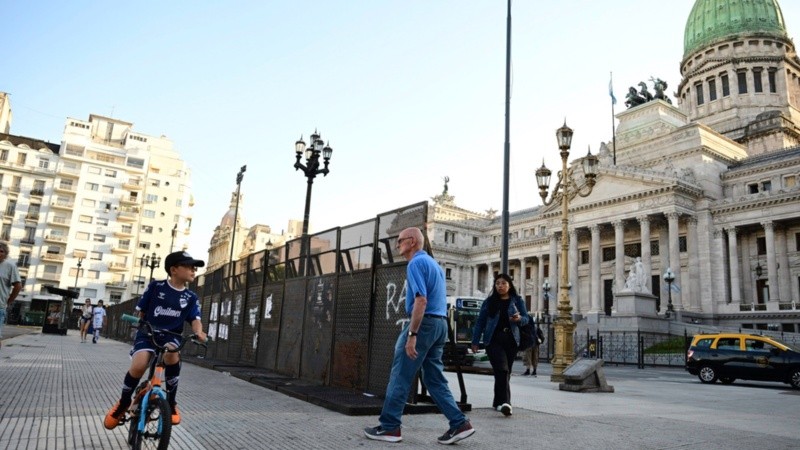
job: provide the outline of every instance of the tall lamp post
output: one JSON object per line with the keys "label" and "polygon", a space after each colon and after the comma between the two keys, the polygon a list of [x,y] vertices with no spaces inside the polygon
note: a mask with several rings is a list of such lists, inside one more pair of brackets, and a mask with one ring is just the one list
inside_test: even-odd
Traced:
{"label": "tall lamp post", "polygon": [[177,234],[177,230],[178,224],[176,223],[173,228],[171,232],[171,241],[170,252],[171,254],[174,250],[174,242]]}
{"label": "tall lamp post", "polygon": [[571,314],[572,309],[569,298],[568,259],[569,240],[568,225],[569,200],[577,195],[585,197],[590,194],[596,181],[597,157],[590,153],[581,160],[584,184],[578,185],[573,178],[573,168],[568,167],[567,160],[569,156],[573,131],[565,124],[556,131],[562,164],[562,169],[558,174],[558,180],[552,191],[549,201],[547,198],[551,172],[544,164],[535,172],[540,195],[544,204],[549,205],[556,201],[560,201],[562,208],[562,238],[558,304],[557,309],[558,313],[554,321],[555,337],[555,354],[552,360],[552,370],[551,381],[556,382],[564,381],[563,373],[567,366],[574,362],[574,339],[573,334],[575,327]]}
{"label": "tall lamp post", "polygon": [[666,318],[672,317],[673,313],[673,307],[671,295],[672,287],[671,289],[672,284],[675,280],[674,274],[668,266],[663,276],[664,281],[668,284],[668,302],[667,309],[665,313]]}
{"label": "tall lamp post", "polygon": [[146,267],[150,268],[150,282],[152,282],[154,278],[153,277],[153,273],[154,269],[160,267],[161,257],[154,252],[150,255],[142,255],[140,261],[141,267]]}
{"label": "tall lamp post", "polygon": [[243,165],[240,170],[237,174],[236,181],[237,186],[236,193],[235,211],[234,220],[232,226],[232,234],[230,246],[230,252],[229,263],[233,262],[234,249],[235,245],[235,237],[237,225],[238,217],[238,212],[240,192],[240,186],[243,179],[243,175],[246,170],[246,165]]}
{"label": "tall lamp post", "polygon": [[81,271],[82,263],[83,259],[84,261],[84,257],[78,257],[78,258],[75,281],[75,291],[79,293],[80,291],[78,287],[78,279]]}
{"label": "tall lamp post", "polygon": [[[299,271],[301,276],[303,276],[310,273],[310,240],[308,236],[308,229],[310,210],[310,205],[313,182],[315,177],[320,174],[326,176],[329,172],[328,166],[333,151],[331,147],[323,142],[319,133],[316,131],[310,136],[309,146],[307,146],[302,137],[295,143],[296,161],[293,167],[297,170],[301,170],[307,179],[307,188],[302,235],[302,247]],[[320,169],[320,155],[322,156],[324,167]],[[305,152],[305,164],[301,163],[301,158]]]}

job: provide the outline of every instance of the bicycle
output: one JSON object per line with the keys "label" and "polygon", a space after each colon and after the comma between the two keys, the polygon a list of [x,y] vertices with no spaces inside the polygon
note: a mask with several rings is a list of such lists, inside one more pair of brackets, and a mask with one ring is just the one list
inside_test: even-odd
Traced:
{"label": "bicycle", "polygon": [[[206,347],[206,343],[198,341],[195,334],[187,335],[179,334],[168,330],[154,329],[149,322],[141,320],[136,316],[123,314],[121,320],[144,327],[155,348],[155,355],[151,360],[148,377],[138,385],[134,392],[132,403],[119,424],[130,422],[128,436],[128,443],[132,449],[137,450],[144,448],[155,448],[159,450],[167,450],[170,441],[172,424],[171,418],[172,410],[167,399],[167,394],[164,376],[164,354],[179,352],[189,340],[198,345]],[[174,349],[157,343],[156,338],[158,334],[170,334],[180,337],[180,344]]]}

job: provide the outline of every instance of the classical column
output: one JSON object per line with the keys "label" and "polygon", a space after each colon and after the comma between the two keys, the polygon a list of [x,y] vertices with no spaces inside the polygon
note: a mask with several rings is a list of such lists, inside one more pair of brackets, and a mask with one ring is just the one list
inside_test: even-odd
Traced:
{"label": "classical column", "polygon": [[572,286],[571,291],[571,304],[573,308],[573,313],[581,313],[579,289],[580,285],[578,278],[578,247],[577,230],[573,228],[569,232],[569,280]]}
{"label": "classical column", "polygon": [[679,287],[680,291],[673,290],[672,294],[672,299],[673,307],[677,310],[683,309],[682,297],[683,299],[682,291],[684,287],[682,283],[680,258],[679,237],[679,220],[680,214],[676,212],[666,213],[668,221],[668,240],[670,267],[675,277],[673,285]]}
{"label": "classical column", "polygon": [[558,260],[559,249],[557,236],[554,232],[551,236],[550,244],[549,265],[549,278],[551,289],[549,308],[548,314],[555,315],[557,303],[559,284],[559,272],[558,268],[560,263]]}
{"label": "classical column", "polygon": [[476,265],[473,267],[472,274],[472,286],[471,295],[476,295],[477,292],[479,287],[479,282],[478,284],[479,276],[479,267],[480,266]]}
{"label": "classical column", "polygon": [[622,291],[625,286],[625,266],[624,243],[624,222],[621,220],[617,220],[612,222],[615,232],[615,270],[614,283],[615,287],[614,289],[615,293]]}
{"label": "classical column", "polygon": [[741,296],[740,275],[737,244],[737,231],[735,227],[726,230],[728,234],[728,250],[729,258],[730,280],[731,303],[741,304]]}
{"label": "classical column", "polygon": [[544,300],[543,296],[542,285],[547,277],[544,276],[544,266],[545,268],[544,259],[544,254],[540,254],[538,258],[538,266],[537,270],[538,278],[538,282],[536,287],[537,291],[537,295],[540,301],[538,303],[536,311],[540,312],[544,312]]}
{"label": "classical column", "polygon": [[524,258],[517,260],[519,265],[519,275],[515,277],[514,285],[516,286],[519,295],[524,301],[527,291],[526,281],[525,274],[525,262]]}
{"label": "classical column", "polygon": [[698,221],[696,217],[692,216],[687,218],[687,235],[688,267],[691,269],[687,272],[688,282],[689,291],[688,295],[682,296],[684,303],[684,308],[694,311],[701,311],[700,303],[701,299],[700,287],[699,256],[699,248],[697,229]]}
{"label": "classical column", "polygon": [[594,224],[589,227],[591,234],[591,247],[590,254],[591,264],[590,271],[591,275],[590,286],[590,301],[591,303],[590,312],[594,313],[598,313],[601,311],[600,304],[600,289],[601,291],[600,280],[601,253],[600,244],[600,229],[598,224]]}
{"label": "classical column", "polygon": [[778,263],[779,294],[782,302],[791,302],[793,299],[791,287],[791,281],[789,261],[788,257],[789,239],[786,227],[779,227],[776,234],[776,251]]}
{"label": "classical column", "polygon": [[650,226],[649,217],[645,215],[637,218],[640,225],[641,256],[644,272],[646,275],[646,285],[648,290],[652,293],[651,272],[651,254],[650,239],[651,241],[650,232]]}
{"label": "classical column", "polygon": [[769,287],[769,301],[780,301],[780,297],[778,285],[777,266],[777,261],[775,247],[774,222],[770,221],[766,221],[761,223],[765,231],[766,248],[767,252],[767,271]]}
{"label": "classical column", "polygon": [[461,284],[462,278],[461,274],[463,267],[457,264],[454,269],[455,271],[455,286],[454,295],[465,295],[465,291]]}
{"label": "classical column", "polygon": [[540,281],[541,277],[538,268],[541,265],[538,259],[530,258],[531,272],[530,286],[531,304],[531,310],[535,312],[539,310],[541,291],[540,287],[541,283]]}

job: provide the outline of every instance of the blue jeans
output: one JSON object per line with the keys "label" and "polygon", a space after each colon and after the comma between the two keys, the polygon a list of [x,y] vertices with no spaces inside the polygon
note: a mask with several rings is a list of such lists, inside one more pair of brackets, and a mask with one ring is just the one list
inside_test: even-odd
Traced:
{"label": "blue jeans", "polygon": [[0,308],[0,338],[4,337],[3,336],[3,329],[5,325],[6,319],[6,309],[4,308]]}
{"label": "blue jeans", "polygon": [[447,322],[444,318],[423,317],[416,341],[417,358],[413,361],[404,353],[407,340],[408,325],[404,328],[396,342],[390,378],[382,411],[379,420],[383,430],[393,431],[402,425],[402,414],[410,392],[411,385],[418,370],[422,368],[422,379],[430,395],[440,410],[448,419],[450,429],[456,429],[465,423],[467,419],[456,404],[443,373],[442,353],[447,337]]}

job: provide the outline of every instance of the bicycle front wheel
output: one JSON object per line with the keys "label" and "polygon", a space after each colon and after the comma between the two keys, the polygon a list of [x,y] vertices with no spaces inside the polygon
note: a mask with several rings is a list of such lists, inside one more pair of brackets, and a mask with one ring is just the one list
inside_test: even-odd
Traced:
{"label": "bicycle front wheel", "polygon": [[[153,395],[149,400],[146,411],[140,411],[140,414],[146,414],[144,429],[135,434],[136,438],[131,443],[133,450],[149,449],[156,450],[167,450],[171,435],[171,409],[166,399]],[[138,427],[138,423],[132,424],[131,427]]]}

